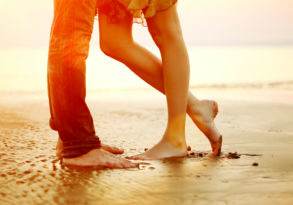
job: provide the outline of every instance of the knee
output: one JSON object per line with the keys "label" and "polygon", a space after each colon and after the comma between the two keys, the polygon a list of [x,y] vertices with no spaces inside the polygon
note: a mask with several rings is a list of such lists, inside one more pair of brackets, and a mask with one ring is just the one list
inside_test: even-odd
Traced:
{"label": "knee", "polygon": [[100,43],[100,48],[102,52],[106,55],[110,57],[114,56],[114,51],[115,49],[115,54],[117,49],[113,42],[105,40],[101,40]]}
{"label": "knee", "polygon": [[169,25],[164,25],[163,29],[159,26],[155,26],[149,27],[149,31],[154,41],[159,48],[171,45],[177,42],[182,40],[182,33],[181,29],[177,26],[171,24]]}
{"label": "knee", "polygon": [[108,56],[115,59],[120,59],[125,52],[129,49],[130,49],[131,45],[133,45],[133,41],[130,39],[101,39],[100,42],[100,48],[103,53]]}

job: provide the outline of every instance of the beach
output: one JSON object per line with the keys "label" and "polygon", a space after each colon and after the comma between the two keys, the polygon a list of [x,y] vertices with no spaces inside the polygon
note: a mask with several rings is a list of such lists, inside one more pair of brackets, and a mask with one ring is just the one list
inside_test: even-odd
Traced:
{"label": "beach", "polygon": [[[111,1],[61,1],[11,0],[0,2],[1,24],[0,53],[0,205],[137,205],[243,205],[293,205],[293,8],[293,1],[263,0],[224,0],[212,3],[205,0],[177,2],[176,6],[161,5],[153,19],[144,16],[131,26],[131,16],[121,11],[122,7]],[[181,87],[183,92],[187,73],[189,67],[189,89],[200,99],[216,100],[220,108],[215,122],[223,138],[222,154],[217,157],[211,156],[210,143],[187,115],[186,136],[188,153],[186,157],[149,161],[138,161],[139,167],[130,169],[93,169],[66,167],[56,158],[56,145],[59,135],[49,127],[48,76],[58,96],[69,96],[74,105],[81,100],[74,91],[63,95],[62,90],[74,89],[85,80],[87,95],[86,100],[93,118],[96,134],[103,144],[125,149],[121,157],[132,156],[145,151],[153,146],[162,138],[167,122],[167,105],[165,97],[136,75],[142,76],[155,87],[176,89],[176,96],[185,96],[176,88]],[[141,1],[141,14],[154,5],[159,6],[159,1]],[[179,107],[172,111],[176,123]],[[131,1],[129,9],[136,3]],[[156,85],[164,81],[164,86]],[[173,128],[172,136],[176,135]],[[82,74],[75,77],[77,72]]]}
{"label": "beach", "polygon": [[[0,181],[0,204],[135,204],[293,204],[293,88],[285,87],[271,87],[227,88],[223,87],[194,89],[194,93],[202,99],[211,98],[217,100],[220,106],[220,112],[217,118],[217,124],[224,137],[222,156],[215,159],[205,154],[210,151],[208,141],[192,123],[189,118],[187,122],[187,140],[192,149],[191,156],[184,158],[150,161],[140,165],[140,169],[122,170],[72,170],[60,165],[54,154],[58,134],[48,127],[49,112],[46,92],[2,92],[0,96],[0,164],[1,168]],[[104,90],[88,92],[87,100],[94,119],[97,134],[104,143],[117,146],[125,149],[125,156],[131,155],[142,152],[156,143],[163,133],[166,121],[166,103],[164,97],[152,90],[143,91],[139,90],[122,90],[118,91]]]}

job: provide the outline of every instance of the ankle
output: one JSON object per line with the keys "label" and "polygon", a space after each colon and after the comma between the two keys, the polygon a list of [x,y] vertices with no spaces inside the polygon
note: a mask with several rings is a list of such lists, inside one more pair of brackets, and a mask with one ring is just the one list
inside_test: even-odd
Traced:
{"label": "ankle", "polygon": [[167,141],[167,142],[175,147],[180,148],[186,148],[187,146],[185,138],[185,135],[182,135],[166,134],[163,136],[163,140]]}
{"label": "ankle", "polygon": [[189,92],[188,98],[187,102],[188,106],[192,106],[197,104],[201,101],[200,100],[196,98],[196,97],[192,95],[193,94]]}
{"label": "ankle", "polygon": [[196,109],[199,105],[199,103],[197,102],[188,102],[187,106],[187,110],[186,110],[188,115],[190,116],[194,115],[197,111],[197,109]]}

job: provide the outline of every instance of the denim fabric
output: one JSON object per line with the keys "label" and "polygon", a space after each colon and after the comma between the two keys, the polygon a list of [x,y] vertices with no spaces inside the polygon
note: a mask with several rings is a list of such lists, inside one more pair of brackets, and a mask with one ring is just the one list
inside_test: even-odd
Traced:
{"label": "denim fabric", "polygon": [[92,117],[85,101],[86,95],[86,84],[85,80],[86,64],[86,60],[88,55],[90,38],[92,33],[94,18],[96,14],[96,10],[97,0],[54,0],[54,17],[51,30],[49,54],[48,55],[48,90],[51,116],[50,123],[51,128],[57,131],[63,142],[64,146],[63,157],[76,157],[86,153],[92,149],[100,147],[100,141],[96,136]]}

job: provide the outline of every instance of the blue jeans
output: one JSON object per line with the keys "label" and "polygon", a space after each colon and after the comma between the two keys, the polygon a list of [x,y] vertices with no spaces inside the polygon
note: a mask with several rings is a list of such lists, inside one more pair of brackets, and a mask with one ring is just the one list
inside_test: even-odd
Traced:
{"label": "blue jeans", "polygon": [[63,157],[68,158],[76,157],[84,154],[95,148],[100,148],[101,144],[99,139],[96,135],[92,117],[85,101],[86,93],[85,70],[86,72],[86,60],[88,55],[90,38],[92,33],[94,18],[96,14],[97,7],[97,0],[54,0],[54,18],[51,30],[50,43],[48,58],[48,90],[51,116],[50,123],[51,128],[57,131],[64,144]]}

